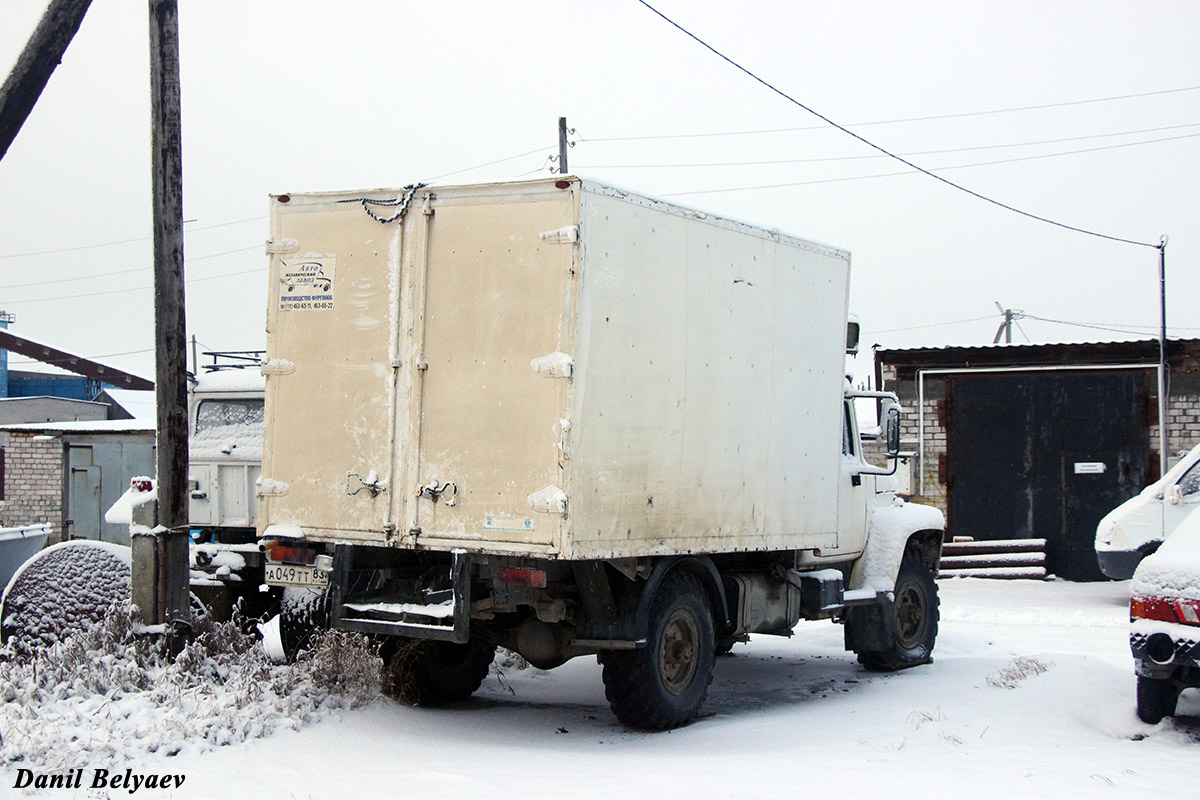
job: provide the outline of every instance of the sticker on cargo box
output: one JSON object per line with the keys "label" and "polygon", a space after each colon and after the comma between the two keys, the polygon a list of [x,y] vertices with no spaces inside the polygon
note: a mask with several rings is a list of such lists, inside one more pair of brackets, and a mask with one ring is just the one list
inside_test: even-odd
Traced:
{"label": "sticker on cargo box", "polygon": [[279,300],[279,310],[332,310],[334,306],[334,285],[335,257],[331,255],[298,259],[281,260]]}
{"label": "sticker on cargo box", "polygon": [[528,532],[535,529],[534,519],[516,517],[505,515],[494,515],[490,514],[485,516],[483,526],[485,530],[513,532]]}

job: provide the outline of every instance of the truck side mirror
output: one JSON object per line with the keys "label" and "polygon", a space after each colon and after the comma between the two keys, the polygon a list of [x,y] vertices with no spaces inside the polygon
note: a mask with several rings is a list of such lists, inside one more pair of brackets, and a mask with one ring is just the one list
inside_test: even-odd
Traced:
{"label": "truck side mirror", "polygon": [[1183,503],[1183,495],[1179,484],[1168,486],[1165,493],[1165,498],[1168,504],[1179,505]]}
{"label": "truck side mirror", "polygon": [[900,451],[900,407],[889,400],[884,400],[882,408],[885,435],[888,455],[894,458]]}

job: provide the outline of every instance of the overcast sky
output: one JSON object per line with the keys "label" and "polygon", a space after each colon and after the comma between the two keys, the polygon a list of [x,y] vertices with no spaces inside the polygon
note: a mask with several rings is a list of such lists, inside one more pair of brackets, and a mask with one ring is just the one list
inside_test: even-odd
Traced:
{"label": "overcast sky", "polygon": [[[994,302],[1026,312],[1015,342],[1093,341],[1132,338],[1126,333],[1044,322],[1032,316],[1155,335],[1158,323],[1157,250],[1069,232],[990,205],[920,174],[880,176],[909,169],[827,125],[709,53],[634,0],[450,2],[180,0],[188,328],[206,350],[262,348],[266,297],[267,195],[273,193],[537,177],[555,148],[559,115],[577,131],[569,163],[574,173],[845,248],[853,254],[851,306],[863,319],[864,343],[895,347],[990,343],[1001,319]],[[659,10],[795,99],[891,151],[988,197],[1062,223],[1151,244],[1167,233],[1168,319],[1173,335],[1200,336],[1200,3],[1109,0],[1004,3],[654,0]],[[12,332],[153,378],[148,13],[143,0],[96,0],[37,106],[0,166],[0,308],[18,315]],[[0,2],[0,62],[13,64],[45,8],[45,0]]]}

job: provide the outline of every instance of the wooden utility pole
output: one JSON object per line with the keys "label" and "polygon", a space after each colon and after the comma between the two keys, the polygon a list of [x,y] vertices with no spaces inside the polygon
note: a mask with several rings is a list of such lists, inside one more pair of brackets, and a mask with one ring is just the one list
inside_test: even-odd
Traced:
{"label": "wooden utility pole", "polygon": [[168,623],[177,635],[190,627],[187,470],[187,401],[182,188],[181,107],[177,0],[149,0],[151,65],[153,230],[154,250],[157,415],[157,496],[159,525],[167,530],[157,536],[157,623]]}
{"label": "wooden utility pole", "polygon": [[8,78],[0,89],[0,160],[4,156],[37,102],[51,75],[60,62],[68,46],[77,32],[92,0],[52,0]]}
{"label": "wooden utility pole", "polygon": [[1166,349],[1167,326],[1166,312],[1165,252],[1169,237],[1163,234],[1157,247],[1159,254],[1160,313],[1158,386],[1158,399],[1160,467],[1160,476],[1165,475],[1169,467],[1169,440],[1168,365]]}
{"label": "wooden utility pole", "polygon": [[567,126],[565,117],[559,117],[559,173],[564,175],[568,173],[568,160],[567,151],[569,146]]}

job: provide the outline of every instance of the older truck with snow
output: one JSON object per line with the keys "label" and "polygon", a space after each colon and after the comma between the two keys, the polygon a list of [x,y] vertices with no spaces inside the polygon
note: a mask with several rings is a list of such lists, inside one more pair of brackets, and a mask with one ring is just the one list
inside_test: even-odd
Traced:
{"label": "older truck with snow", "polygon": [[[295,648],[310,625],[325,624],[379,636],[392,692],[410,701],[437,704],[464,698],[479,688],[498,645],[516,651],[537,667],[551,668],[577,655],[597,655],[615,716],[631,726],[664,730],[691,721],[705,699],[717,654],[753,633],[789,635],[801,618],[844,622],[846,645],[870,669],[893,670],[929,661],[939,618],[934,578],[945,527],[941,512],[897,500],[885,469],[864,461],[845,365],[850,254],[837,249],[569,176],[528,182],[275,196],[272,201],[266,375],[266,419],[258,528],[267,558],[267,583],[287,586],[281,625],[286,648]],[[898,408],[892,395],[867,393],[879,405],[892,456],[898,448]]]}

